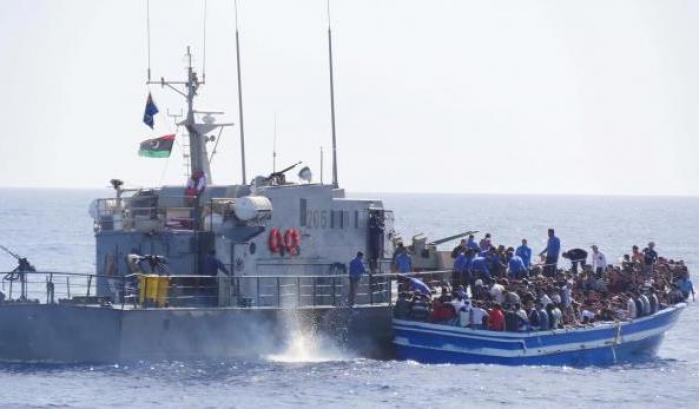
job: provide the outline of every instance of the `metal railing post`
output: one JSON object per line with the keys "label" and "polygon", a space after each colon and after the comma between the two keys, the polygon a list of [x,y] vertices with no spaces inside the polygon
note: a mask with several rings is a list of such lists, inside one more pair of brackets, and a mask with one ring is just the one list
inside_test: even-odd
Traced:
{"label": "metal railing post", "polygon": [[336,278],[334,275],[332,278],[332,295],[333,305],[336,305]]}
{"label": "metal railing post", "polygon": [[368,277],[369,281],[368,285],[369,297],[369,301],[370,305],[373,305],[373,289],[372,285],[373,277],[372,272],[369,272]]}
{"label": "metal railing post", "polygon": [[281,296],[280,277],[278,276],[276,277],[277,297],[277,307],[281,307]]}
{"label": "metal railing post", "polygon": [[317,277],[313,277],[313,282],[312,287],[313,287],[312,291],[313,295],[313,300],[312,302],[313,306],[316,306],[317,300]]}
{"label": "metal railing post", "polygon": [[89,277],[88,275],[87,285],[86,296],[89,297],[90,297],[91,289],[92,275],[90,275]]}
{"label": "metal railing post", "polygon": [[67,293],[67,298],[69,299],[71,298],[70,287],[70,277],[68,276],[66,277]]}
{"label": "metal railing post", "polygon": [[301,306],[301,277],[299,276],[297,276],[296,284],[297,294],[297,307],[300,306]]}
{"label": "metal railing post", "polygon": [[260,279],[259,275],[256,279],[256,304],[259,308],[260,304]]}
{"label": "metal railing post", "polygon": [[123,310],[125,306],[126,292],[126,281],[125,277],[122,276],[121,279],[121,309]]}

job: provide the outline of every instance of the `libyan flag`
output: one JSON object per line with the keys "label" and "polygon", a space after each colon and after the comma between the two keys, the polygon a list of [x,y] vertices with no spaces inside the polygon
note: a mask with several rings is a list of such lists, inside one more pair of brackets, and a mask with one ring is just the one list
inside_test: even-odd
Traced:
{"label": "libyan flag", "polygon": [[174,133],[157,138],[151,139],[144,141],[140,144],[139,153],[140,156],[154,158],[166,158],[170,156],[175,137]]}

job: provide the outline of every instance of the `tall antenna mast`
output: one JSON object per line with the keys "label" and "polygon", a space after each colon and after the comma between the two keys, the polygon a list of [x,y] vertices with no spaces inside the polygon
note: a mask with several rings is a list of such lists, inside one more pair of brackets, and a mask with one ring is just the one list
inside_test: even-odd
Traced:
{"label": "tall antenna mast", "polygon": [[150,0],[146,0],[146,18],[147,40],[147,81],[151,82],[151,41],[150,18]]}
{"label": "tall antenna mast", "polygon": [[275,111],[274,118],[274,122],[273,143],[273,150],[272,154],[273,162],[272,172],[275,173],[276,171],[276,158],[277,154],[276,150],[277,138],[277,114]]}
{"label": "tall antenna mast", "polygon": [[332,43],[331,25],[330,4],[330,0],[327,0],[328,30],[328,45],[329,67],[331,109],[332,144],[332,183],[334,187],[338,188],[337,161],[336,133],[335,118],[334,82],[333,70]]}
{"label": "tall antenna mast", "polygon": [[239,41],[238,18],[238,11],[237,0],[234,1],[235,11],[235,19],[236,29],[235,33],[236,47],[237,81],[238,98],[239,118],[239,127],[240,137],[241,155],[242,177],[242,184],[246,185],[246,174],[245,153],[244,130],[242,85],[241,77],[240,50]]}
{"label": "tall antenna mast", "polygon": [[203,44],[202,49],[203,47],[202,64],[202,81],[205,81],[206,75],[205,77],[206,71],[205,72],[206,64],[206,46],[207,24],[207,0],[204,0],[203,9]]}

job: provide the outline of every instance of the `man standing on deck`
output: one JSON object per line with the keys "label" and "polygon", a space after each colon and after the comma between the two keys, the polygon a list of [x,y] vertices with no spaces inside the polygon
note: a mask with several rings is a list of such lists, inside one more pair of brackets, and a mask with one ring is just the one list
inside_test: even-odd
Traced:
{"label": "man standing on deck", "polygon": [[481,251],[488,251],[492,246],[491,238],[491,234],[490,233],[486,233],[484,238],[480,240],[479,246]]}
{"label": "man standing on deck", "polygon": [[548,239],[546,248],[538,255],[542,256],[546,255],[544,268],[543,271],[544,276],[549,277],[554,277],[557,270],[557,264],[560,252],[560,239],[556,237],[553,228],[548,229]]}
{"label": "man standing on deck", "polygon": [[468,239],[466,243],[466,248],[478,252],[480,249],[478,243],[476,243],[474,234],[469,234]]}
{"label": "man standing on deck", "polygon": [[355,302],[357,287],[361,279],[362,275],[366,274],[366,270],[363,261],[363,253],[360,251],[358,251],[355,258],[350,261],[349,268],[349,278],[350,284],[349,288],[348,301],[349,306],[353,306]]}
{"label": "man standing on deck", "polygon": [[403,273],[407,273],[412,272],[412,260],[406,249],[400,253],[396,255],[395,262],[398,272]]}
{"label": "man standing on deck", "polygon": [[580,266],[581,270],[584,269],[586,260],[588,255],[587,251],[579,248],[574,248],[562,253],[562,257],[570,260],[571,264],[571,270],[574,275],[577,275],[578,271],[578,266]]}
{"label": "man standing on deck", "polygon": [[527,270],[531,267],[531,263],[532,251],[528,244],[526,239],[522,239],[521,246],[517,247],[515,254],[521,258]]}
{"label": "man standing on deck", "polygon": [[654,250],[655,244],[654,242],[649,242],[648,247],[643,250],[644,259],[643,266],[643,272],[645,277],[647,278],[651,276],[653,272],[654,266],[657,262],[658,256],[657,252]]}
{"label": "man standing on deck", "polygon": [[599,278],[605,270],[607,266],[606,256],[598,249],[597,245],[592,245],[591,248],[592,248],[591,261],[592,270],[596,275]]}
{"label": "man standing on deck", "polygon": [[462,239],[459,244],[459,245],[454,248],[451,253],[451,258],[456,259],[459,255],[460,254],[466,251],[466,240]]}
{"label": "man standing on deck", "polygon": [[508,269],[510,277],[516,279],[521,279],[527,276],[528,271],[521,257],[514,254],[514,249],[509,248],[507,252],[508,264]]}

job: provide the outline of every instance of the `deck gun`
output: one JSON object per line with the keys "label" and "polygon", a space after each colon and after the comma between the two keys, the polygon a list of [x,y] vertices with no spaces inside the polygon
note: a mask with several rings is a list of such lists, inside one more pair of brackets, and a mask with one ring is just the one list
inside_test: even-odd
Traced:
{"label": "deck gun", "polygon": [[412,257],[414,269],[429,270],[452,269],[451,251],[439,251],[437,248],[438,245],[462,238],[472,234],[478,233],[478,231],[467,231],[465,232],[453,235],[428,242],[426,237],[421,233],[412,237],[412,243],[407,248],[409,253]]}
{"label": "deck gun", "polygon": [[298,165],[302,164],[302,160],[298,162],[293,164],[279,171],[276,171],[272,173],[267,177],[267,181],[272,185],[282,185],[286,184],[286,178],[285,173],[293,169]]}
{"label": "deck gun", "polygon": [[9,281],[13,281],[19,279],[26,272],[35,272],[36,270],[34,266],[29,262],[27,258],[18,255],[10,250],[6,247],[0,244],[0,250],[2,250],[17,260],[18,264],[16,268],[9,273],[5,274],[4,280]]}

